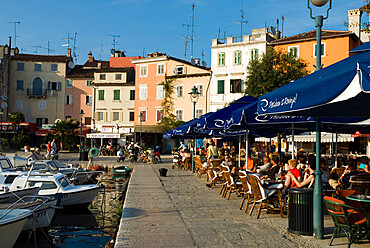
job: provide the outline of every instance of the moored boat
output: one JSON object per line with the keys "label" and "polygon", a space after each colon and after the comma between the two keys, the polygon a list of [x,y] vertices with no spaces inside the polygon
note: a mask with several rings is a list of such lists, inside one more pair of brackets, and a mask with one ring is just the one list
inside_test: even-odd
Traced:
{"label": "moored boat", "polygon": [[120,166],[112,169],[113,177],[114,178],[121,177],[126,178],[128,177],[131,170],[130,167],[126,166]]}

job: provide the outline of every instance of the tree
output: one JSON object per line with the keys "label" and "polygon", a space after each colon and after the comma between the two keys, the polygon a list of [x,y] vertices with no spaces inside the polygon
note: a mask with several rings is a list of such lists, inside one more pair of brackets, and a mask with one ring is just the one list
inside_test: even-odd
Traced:
{"label": "tree", "polygon": [[248,75],[246,81],[246,94],[256,97],[258,97],[276,89],[290,82],[298,79],[308,74],[307,65],[304,60],[294,57],[293,53],[288,53],[281,50],[274,50],[273,48],[269,47],[266,52],[261,57],[250,62],[247,67]]}
{"label": "tree", "polygon": [[8,118],[11,123],[12,121],[12,125],[14,134],[13,140],[14,138],[14,148],[17,149],[16,129],[16,126],[20,124],[20,123],[25,121],[25,118],[23,113],[19,112],[12,112],[7,115],[9,115]]}
{"label": "tree", "polygon": [[174,105],[173,98],[174,88],[173,79],[169,79],[165,78],[165,81],[158,84],[163,86],[164,94],[164,99],[161,105],[163,108],[163,116],[159,124],[160,125],[162,126],[165,132],[169,131],[179,126],[185,122],[181,121],[178,121],[173,113],[174,109]]}
{"label": "tree", "polygon": [[[361,10],[368,14],[369,16],[370,14],[370,0],[366,0],[365,3],[360,9]],[[364,27],[363,30],[368,33],[370,33],[370,23],[368,22],[366,22],[361,25]]]}
{"label": "tree", "polygon": [[55,131],[54,136],[56,139],[60,141],[61,150],[62,149],[63,149],[64,144],[68,150],[71,146],[72,141],[77,137],[77,135],[75,131],[79,126],[80,125],[79,121],[76,120],[71,118],[64,121],[60,121],[56,123],[55,124],[51,129]]}

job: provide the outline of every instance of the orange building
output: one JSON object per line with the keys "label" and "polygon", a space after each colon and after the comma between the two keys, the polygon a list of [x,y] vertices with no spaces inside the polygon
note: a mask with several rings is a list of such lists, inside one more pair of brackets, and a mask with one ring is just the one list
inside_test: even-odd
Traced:
{"label": "orange building", "polygon": [[[348,51],[360,45],[361,41],[356,34],[350,31],[322,30],[322,56],[321,60],[323,67],[325,67],[337,62],[350,56]],[[316,31],[310,31],[308,32],[276,40],[270,42],[269,45],[274,47],[276,49],[280,49],[285,51],[292,52],[295,56],[305,60],[308,65],[308,70],[312,72],[315,70],[316,60]]]}

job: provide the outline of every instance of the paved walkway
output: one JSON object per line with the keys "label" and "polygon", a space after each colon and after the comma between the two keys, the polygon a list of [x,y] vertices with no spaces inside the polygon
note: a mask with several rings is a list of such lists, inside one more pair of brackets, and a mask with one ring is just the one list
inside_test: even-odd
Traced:
{"label": "paved walkway", "polygon": [[[277,214],[269,214],[262,212],[260,219],[256,219],[256,210],[252,217],[239,210],[239,206],[241,199],[234,194],[227,200],[218,195],[220,185],[212,190],[205,186],[205,178],[199,179],[189,171],[171,169],[170,163],[158,164],[136,164],[129,184],[119,230],[115,247],[241,247],[245,246],[256,247],[327,247],[329,234],[326,239],[320,240],[291,234],[286,231],[288,219],[282,218]],[[169,169],[167,177],[159,177],[158,169],[162,167]],[[334,245],[341,244],[335,247],[346,247],[344,239],[334,239]],[[355,245],[352,247],[369,247],[369,242],[362,245]],[[331,219],[325,223],[332,225]]]}

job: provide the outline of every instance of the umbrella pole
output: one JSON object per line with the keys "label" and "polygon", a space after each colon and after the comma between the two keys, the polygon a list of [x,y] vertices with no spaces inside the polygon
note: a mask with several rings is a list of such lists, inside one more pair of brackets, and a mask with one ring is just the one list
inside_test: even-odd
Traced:
{"label": "umbrella pole", "polygon": [[315,177],[314,183],[313,204],[313,234],[315,238],[317,238],[322,239],[323,235],[323,198],[322,185],[322,181],[321,177],[322,173],[320,166],[321,150],[320,152],[321,136],[320,124],[321,120],[318,116],[316,119],[316,169],[314,173]]}
{"label": "umbrella pole", "polygon": [[335,144],[335,166],[337,169],[338,165],[338,133],[336,133]]}
{"label": "umbrella pole", "polygon": [[238,152],[239,150],[238,163],[238,168],[242,167],[241,166],[241,146],[242,138],[241,140],[242,136],[240,134],[239,137],[239,147],[237,148],[239,148]]}
{"label": "umbrella pole", "polygon": [[295,158],[294,153],[294,144],[295,146],[294,141],[294,134],[295,136],[294,132],[295,128],[294,127],[294,123],[292,123],[292,159],[294,159]]}
{"label": "umbrella pole", "polygon": [[246,153],[246,170],[248,166],[248,159],[249,151],[248,144],[249,146],[248,141],[249,131],[247,128],[246,133],[246,149],[245,147]]}
{"label": "umbrella pole", "polygon": [[334,161],[335,161],[334,154],[334,133],[332,133],[331,144],[331,165],[334,169],[335,166]]}

